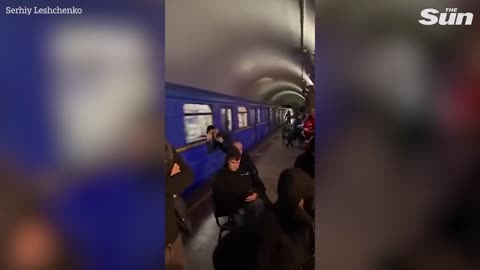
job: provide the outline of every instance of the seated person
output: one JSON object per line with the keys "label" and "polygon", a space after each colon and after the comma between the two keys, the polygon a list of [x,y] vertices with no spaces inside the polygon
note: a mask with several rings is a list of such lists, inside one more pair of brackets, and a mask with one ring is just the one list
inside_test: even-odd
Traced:
{"label": "seated person", "polygon": [[208,151],[208,153],[211,153],[217,150],[217,149],[221,149],[226,154],[231,146],[230,139],[228,135],[219,131],[215,126],[211,125],[210,124],[207,128],[206,132],[206,136]]}
{"label": "seated person", "polygon": [[259,239],[259,234],[253,233],[247,230],[236,230],[227,234],[220,240],[215,248],[212,258],[213,265],[215,270],[256,270],[257,268],[256,256]]}
{"label": "seated person", "polygon": [[245,151],[243,151],[243,144],[239,141],[235,141],[233,144],[234,147],[238,149],[241,154],[241,159],[240,168],[245,171],[247,171],[254,175],[258,177],[258,171],[254,163],[249,154]]}
{"label": "seated person", "polygon": [[312,139],[308,145],[306,151],[297,157],[297,158],[294,165],[295,168],[299,168],[305,171],[310,177],[314,178],[315,170],[315,148],[314,139]]}
{"label": "seated person", "polygon": [[278,188],[278,201],[273,205],[267,206],[255,229],[246,231],[242,230],[237,230],[228,234],[220,240],[213,254],[213,263],[216,270],[294,270],[301,269],[314,270],[314,236],[313,227],[314,223],[313,212],[314,193],[313,188],[313,180],[300,169],[286,169],[280,176]]}
{"label": "seated person", "polygon": [[280,176],[278,184],[278,199],[273,208],[265,217],[264,226],[260,231],[261,238],[257,251],[257,266],[259,270],[279,270],[314,269],[314,202],[314,189],[313,180],[302,170],[295,168],[283,171]]}
{"label": "seated person", "polygon": [[260,216],[264,208],[265,188],[262,182],[247,171],[242,170],[240,166],[241,160],[241,153],[235,148],[231,148],[226,155],[225,166],[215,177],[213,184],[213,195],[217,209],[221,210],[222,213],[227,213],[233,218],[236,225],[241,226],[248,222],[244,219],[254,218]]}

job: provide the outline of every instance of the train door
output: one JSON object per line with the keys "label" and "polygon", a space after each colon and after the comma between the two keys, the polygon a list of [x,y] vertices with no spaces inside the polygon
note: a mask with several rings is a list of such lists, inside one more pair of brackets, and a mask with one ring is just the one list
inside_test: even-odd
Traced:
{"label": "train door", "polygon": [[260,108],[256,108],[256,132],[257,140],[260,140],[264,138],[261,128],[262,128],[261,123],[261,117]]}
{"label": "train door", "polygon": [[256,112],[254,108],[250,108],[250,120],[252,127],[251,143],[254,145],[258,138],[257,133],[256,115],[255,112]]}
{"label": "train door", "polygon": [[278,122],[279,124],[278,117],[278,110],[276,107],[274,110],[274,118],[275,128],[278,127]]}
{"label": "train door", "polygon": [[269,111],[268,117],[269,116],[268,122],[269,124],[269,128],[270,132],[273,131],[274,126],[273,117],[273,109],[271,108],[270,107],[268,111]]}
{"label": "train door", "polygon": [[277,126],[280,126],[282,123],[281,109],[277,109],[276,112],[277,110],[277,115],[276,113],[277,119]]}
{"label": "train door", "polygon": [[221,109],[221,123],[222,131],[230,134],[231,133],[233,129],[233,125],[232,108],[226,107],[222,108]]}
{"label": "train door", "polygon": [[274,108],[273,108],[271,109],[272,113],[272,126],[274,129],[276,125],[275,110]]}
{"label": "train door", "polygon": [[269,109],[265,108],[263,110],[263,116],[262,120],[264,124],[264,136],[267,136],[269,131],[268,120],[268,110]]}

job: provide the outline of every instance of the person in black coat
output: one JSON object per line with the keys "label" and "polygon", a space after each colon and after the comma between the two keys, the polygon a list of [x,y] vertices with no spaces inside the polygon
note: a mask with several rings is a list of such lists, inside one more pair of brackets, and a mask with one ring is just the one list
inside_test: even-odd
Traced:
{"label": "person in black coat", "polygon": [[265,187],[261,180],[250,172],[241,168],[241,159],[242,155],[238,149],[234,147],[229,150],[226,156],[225,163],[225,167],[217,173],[213,182],[213,195],[215,203],[217,209],[221,208],[219,212],[226,213],[233,217],[237,225],[242,226],[245,222],[245,218],[257,217],[263,212],[265,192]]}
{"label": "person in black coat", "polygon": [[220,240],[213,254],[213,262],[215,270],[296,270],[301,269],[314,270],[314,233],[313,228],[314,224],[313,205],[314,199],[313,180],[301,169],[294,168],[285,170],[281,173],[278,185],[278,201],[273,205],[267,205],[264,213],[253,230],[232,231]]}
{"label": "person in black coat", "polygon": [[[301,114],[296,114],[294,118],[292,119],[294,119],[291,130],[290,135],[287,139],[288,142],[292,142],[296,140],[300,143],[301,138],[302,140],[303,121],[300,115]],[[293,144],[292,143],[288,143],[287,146],[289,145],[293,146]]]}
{"label": "person in black coat", "polygon": [[257,263],[256,258],[258,250],[259,240],[259,235],[255,233],[252,233],[252,230],[235,230],[225,235],[218,243],[214,251],[212,259],[213,265],[215,270],[257,270]]}
{"label": "person in black coat", "polygon": [[165,269],[184,269],[185,260],[179,225],[183,225],[188,223],[181,219],[186,219],[186,208],[177,206],[184,206],[183,200],[180,195],[183,191],[193,183],[194,179],[194,173],[178,152],[167,142],[160,140],[163,129],[159,127],[159,122],[156,114],[151,112],[147,112],[139,118],[137,127],[129,135],[129,140],[127,145],[128,153],[128,161],[133,163],[138,169],[155,183],[159,181],[165,181]]}
{"label": "person in black coat", "polygon": [[258,177],[258,170],[255,164],[248,153],[247,152],[243,150],[243,144],[239,141],[235,141],[233,144],[234,147],[238,149],[238,150],[241,154],[241,161],[240,166],[242,170],[247,171],[254,175]]}
{"label": "person in black coat", "polygon": [[262,194],[260,194],[263,201],[268,204],[272,204],[271,203],[269,199],[266,195],[266,189],[263,182],[260,177],[259,174],[258,170],[254,162],[248,153],[248,152],[243,150],[243,145],[240,141],[236,141],[232,144],[241,154],[240,170],[247,172],[248,172],[252,175],[254,183],[263,191]]}
{"label": "person in black coat", "polygon": [[314,178],[315,172],[315,145],[314,140],[313,138],[307,146],[307,148],[305,152],[298,156],[294,164],[294,168],[299,168],[303,170],[313,178]]}
{"label": "person in black coat", "polygon": [[313,205],[314,201],[314,189],[313,180],[303,170],[296,168],[285,170],[281,173],[278,184],[278,199],[266,216],[263,226],[260,232],[260,239],[256,257],[258,270],[281,270],[314,269],[314,209]]}
{"label": "person in black coat", "polygon": [[191,169],[173,147],[167,143],[165,146],[166,156],[166,167],[167,169],[165,201],[166,205],[166,248],[165,252],[166,264],[166,269],[183,269],[185,261],[182,241],[180,235],[180,230],[178,224],[180,222],[176,207],[176,200],[181,200],[180,195],[187,187],[191,185],[194,179],[194,174]]}
{"label": "person in black coat", "polygon": [[218,149],[222,150],[226,154],[232,146],[231,142],[230,137],[228,134],[220,132],[215,126],[211,125],[210,124],[207,128],[206,133],[206,137],[208,153],[212,153]]}

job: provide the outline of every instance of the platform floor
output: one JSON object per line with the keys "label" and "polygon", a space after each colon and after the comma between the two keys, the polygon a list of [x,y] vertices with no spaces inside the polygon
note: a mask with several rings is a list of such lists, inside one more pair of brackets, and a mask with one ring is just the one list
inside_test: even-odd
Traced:
{"label": "platform floor", "polygon": [[[186,261],[186,270],[213,270],[212,255],[217,243],[219,230],[215,222],[210,201],[210,189],[206,188],[202,199],[195,203],[190,212],[190,217],[196,230],[193,236],[184,240],[185,244]],[[297,156],[302,153],[302,148],[286,148],[283,144],[280,131],[272,135],[249,153],[255,162],[259,171],[260,176],[264,183],[267,189],[267,195],[273,203],[277,199],[276,191],[278,178],[280,174],[284,169],[292,167]]]}

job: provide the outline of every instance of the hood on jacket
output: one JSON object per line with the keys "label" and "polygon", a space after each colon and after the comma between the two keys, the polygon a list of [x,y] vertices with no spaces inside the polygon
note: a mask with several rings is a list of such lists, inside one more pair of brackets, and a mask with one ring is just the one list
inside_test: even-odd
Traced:
{"label": "hood on jacket", "polygon": [[[282,172],[279,178],[277,190],[278,196],[277,202],[275,204],[281,223],[293,229],[300,224],[305,224],[305,225],[313,223],[314,201],[314,181],[310,176],[301,169],[297,168],[293,168],[291,169],[287,169]],[[304,200],[304,210],[297,206],[302,199]]]}

